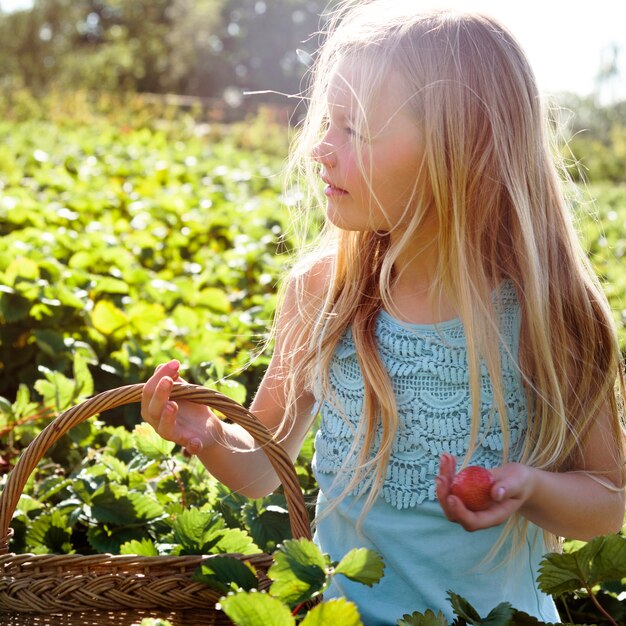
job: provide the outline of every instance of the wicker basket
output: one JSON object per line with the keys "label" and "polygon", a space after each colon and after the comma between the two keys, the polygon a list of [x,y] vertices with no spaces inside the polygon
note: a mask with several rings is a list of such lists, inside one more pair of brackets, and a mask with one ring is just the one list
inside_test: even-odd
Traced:
{"label": "wicker basket", "polygon": [[[168,556],[154,557],[122,555],[40,555],[8,553],[8,543],[12,532],[9,525],[27,480],[48,449],[72,427],[101,412],[140,400],[143,383],[106,391],[63,412],[47,426],[25,450],[10,474],[5,488],[0,497],[0,624],[26,626],[31,625],[82,626],[139,624],[144,617],[169,619],[176,626],[207,626],[230,623],[226,616],[214,607],[220,593],[190,579],[198,565],[214,556]],[[286,496],[293,538],[311,538],[309,519],[297,476],[289,456],[273,439],[270,433],[251,413],[229,398],[215,391],[195,385],[175,384],[171,394],[172,398],[206,404],[246,429],[262,447],[280,479]],[[230,555],[251,563],[257,570],[260,589],[269,585],[265,574],[273,560],[268,554],[250,556]]]}

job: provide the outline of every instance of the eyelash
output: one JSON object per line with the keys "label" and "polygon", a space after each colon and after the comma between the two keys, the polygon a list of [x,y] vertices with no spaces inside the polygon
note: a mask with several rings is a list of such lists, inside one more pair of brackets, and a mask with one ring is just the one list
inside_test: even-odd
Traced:
{"label": "eyelash", "polygon": [[[351,126],[346,125],[342,127],[343,132],[345,133],[352,139],[363,141],[363,137]],[[322,120],[322,127],[324,130],[326,133],[331,124],[331,119],[327,117]]]}

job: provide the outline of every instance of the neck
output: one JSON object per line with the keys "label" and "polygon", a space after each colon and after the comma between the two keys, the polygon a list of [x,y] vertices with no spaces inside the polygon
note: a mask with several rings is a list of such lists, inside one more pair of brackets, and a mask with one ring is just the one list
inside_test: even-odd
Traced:
{"label": "neck", "polygon": [[403,251],[394,263],[395,278],[390,292],[393,309],[389,312],[405,322],[431,324],[455,318],[457,314],[443,291],[438,288],[437,278],[438,268],[438,245],[436,236],[430,236],[424,241],[416,242]]}

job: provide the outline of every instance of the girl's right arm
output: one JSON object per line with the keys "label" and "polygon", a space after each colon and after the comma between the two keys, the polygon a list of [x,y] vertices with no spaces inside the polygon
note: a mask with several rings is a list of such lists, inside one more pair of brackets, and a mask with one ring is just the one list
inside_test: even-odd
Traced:
{"label": "girl's right arm", "polygon": [[[169,399],[173,383],[181,381],[178,361],[171,361],[159,367],[145,385],[142,398],[142,416],[162,437],[187,448],[189,452],[196,455],[216,478],[231,489],[251,498],[262,497],[272,492],[279,485],[279,480],[266,456],[246,430],[238,425],[221,421],[206,406],[186,401],[176,402]],[[281,364],[281,355],[290,349],[280,339],[281,329],[299,315],[295,287],[290,284],[279,317],[275,352],[250,408],[251,412],[272,432],[294,461],[312,423],[313,395],[304,389],[296,399],[295,410],[289,411],[295,416],[288,424],[284,418],[287,403],[285,379],[289,374]],[[305,279],[308,292],[312,297],[308,304],[318,296],[325,282],[318,266]]]}

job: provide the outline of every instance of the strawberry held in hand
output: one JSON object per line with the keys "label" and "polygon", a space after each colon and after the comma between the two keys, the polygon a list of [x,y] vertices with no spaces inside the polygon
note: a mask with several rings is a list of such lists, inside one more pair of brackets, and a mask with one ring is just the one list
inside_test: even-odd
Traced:
{"label": "strawberry held in hand", "polygon": [[469,466],[455,475],[450,487],[450,492],[462,500],[467,509],[474,511],[479,511],[487,509],[493,500],[491,496],[491,488],[495,481],[494,477],[489,470],[479,466]]}

